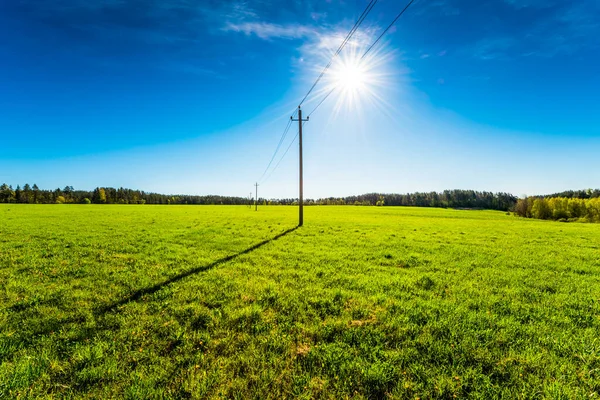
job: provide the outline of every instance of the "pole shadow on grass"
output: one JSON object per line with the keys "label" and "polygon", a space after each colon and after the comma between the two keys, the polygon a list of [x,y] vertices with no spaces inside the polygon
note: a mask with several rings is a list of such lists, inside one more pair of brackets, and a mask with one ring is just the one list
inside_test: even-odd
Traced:
{"label": "pole shadow on grass", "polygon": [[164,287],[181,280],[192,275],[209,270],[217,266],[233,260],[238,257],[249,253],[298,229],[298,226],[295,227],[287,230],[271,238],[256,244],[240,252],[220,259],[206,265],[200,266],[194,268],[180,273],[162,282],[156,284],[152,286],[140,289],[134,292],[128,296],[118,301],[106,305],[99,308],[94,311],[95,316],[106,313],[131,302],[139,300],[142,296],[155,293]]}
{"label": "pole shadow on grass", "polygon": [[[162,282],[156,284],[152,286],[140,289],[134,292],[122,299],[97,308],[93,312],[94,317],[101,317],[119,307],[130,303],[139,300],[142,296],[155,293],[164,287],[177,282],[185,278],[211,269],[215,267],[235,259],[240,256],[247,254],[298,229],[298,227],[294,227],[283,232],[271,238],[258,243],[240,252],[217,260],[209,264],[196,267],[180,273]],[[37,321],[33,324],[27,327],[27,321],[23,321],[24,325],[20,331],[22,335],[16,335],[10,340],[12,349],[4,349],[4,351],[0,351],[0,364],[11,357],[17,350],[35,345],[40,338],[60,329],[66,325],[71,324],[84,324],[87,320],[86,316],[81,314],[59,319],[47,318],[41,321]],[[102,330],[112,329],[112,325],[98,326],[83,329],[77,339],[73,339],[74,341],[83,340],[92,336],[94,332]]]}

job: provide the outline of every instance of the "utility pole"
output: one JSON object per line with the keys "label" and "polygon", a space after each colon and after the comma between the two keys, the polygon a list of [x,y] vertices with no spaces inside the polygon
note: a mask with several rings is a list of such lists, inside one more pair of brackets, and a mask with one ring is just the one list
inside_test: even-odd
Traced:
{"label": "utility pole", "polygon": [[298,119],[293,119],[293,116],[289,118],[293,121],[299,121],[299,221],[298,225],[299,227],[303,225],[303,158],[302,135],[302,124],[310,119],[307,117],[304,121],[302,118],[302,111],[300,106],[298,106]]}
{"label": "utility pole", "polygon": [[257,191],[259,184],[257,183],[255,183],[256,192],[255,203],[255,211],[257,211],[257,206],[258,202]]}

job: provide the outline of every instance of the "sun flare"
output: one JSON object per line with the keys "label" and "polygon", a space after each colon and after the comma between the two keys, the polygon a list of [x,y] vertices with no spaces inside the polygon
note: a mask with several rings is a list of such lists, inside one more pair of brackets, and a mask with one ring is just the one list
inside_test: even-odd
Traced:
{"label": "sun flare", "polygon": [[358,62],[343,62],[338,69],[334,71],[334,77],[335,85],[338,86],[341,91],[346,92],[351,92],[360,91],[367,84],[368,76],[364,68]]}
{"label": "sun flare", "polygon": [[391,66],[394,53],[385,46],[380,46],[373,51],[367,53],[367,45],[373,40],[369,36],[364,36],[348,44],[338,56],[333,51],[321,53],[323,64],[317,63],[315,71],[321,70],[325,60],[330,60],[320,89],[311,98],[317,109],[327,99],[332,100],[332,117],[343,111],[349,111],[361,113],[365,113],[373,109],[385,110],[387,106],[386,98],[390,91],[395,85],[398,75],[392,72]]}
{"label": "sun flare", "polygon": [[353,52],[340,57],[332,64],[328,81],[328,89],[334,91],[337,100],[335,109],[338,111],[343,108],[354,110],[361,108],[365,101],[369,101],[372,97],[377,95],[378,88],[379,84],[376,66],[372,59],[360,58],[356,52]]}

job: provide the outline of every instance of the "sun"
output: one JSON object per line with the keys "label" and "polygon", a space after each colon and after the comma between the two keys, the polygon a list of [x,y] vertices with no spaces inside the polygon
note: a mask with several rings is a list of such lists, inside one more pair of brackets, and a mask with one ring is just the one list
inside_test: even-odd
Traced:
{"label": "sun", "polygon": [[368,106],[380,107],[383,103],[383,94],[388,88],[392,82],[386,68],[389,61],[388,54],[372,53],[367,57],[363,56],[364,48],[354,45],[345,49],[346,51],[336,58],[330,67],[325,79],[326,84],[324,88],[326,93],[331,92],[335,103],[333,111],[335,115],[343,110],[350,111],[362,111]]}
{"label": "sun", "polygon": [[368,75],[366,69],[359,63],[355,61],[351,62],[348,60],[343,60],[338,67],[333,72],[333,85],[345,93],[354,93],[363,90],[368,82]]}
{"label": "sun", "polygon": [[354,110],[360,107],[362,103],[374,94],[378,82],[374,73],[373,64],[370,60],[361,58],[355,53],[352,53],[339,57],[332,65],[329,72],[328,83],[328,88],[334,91],[336,100],[336,109],[338,111],[342,108],[346,108],[350,110]]}
{"label": "sun", "polygon": [[338,43],[337,40],[323,40],[324,45],[316,47],[314,55],[315,59],[310,59],[314,65],[313,73],[321,73],[317,81],[323,78],[318,88],[307,101],[308,116],[323,104],[330,109],[330,118],[335,118],[341,113],[351,112],[355,116],[361,119],[361,114],[366,114],[376,110],[389,114],[390,105],[386,100],[395,95],[396,83],[404,75],[397,72],[393,64],[396,52],[383,43],[371,50],[373,39],[367,34],[354,38],[345,46],[341,52],[329,47],[330,43]]}

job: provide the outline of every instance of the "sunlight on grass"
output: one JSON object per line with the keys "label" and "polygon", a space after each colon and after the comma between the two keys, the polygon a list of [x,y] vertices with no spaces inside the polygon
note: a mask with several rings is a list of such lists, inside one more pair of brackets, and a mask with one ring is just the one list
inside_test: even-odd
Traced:
{"label": "sunlight on grass", "polygon": [[304,227],[294,230],[297,208],[281,206],[261,207],[258,212],[239,206],[0,205],[0,398],[347,398],[530,398],[585,398],[600,388],[600,346],[597,339],[600,324],[598,240],[600,225],[562,223],[522,219],[499,212],[396,207],[306,206]]}

